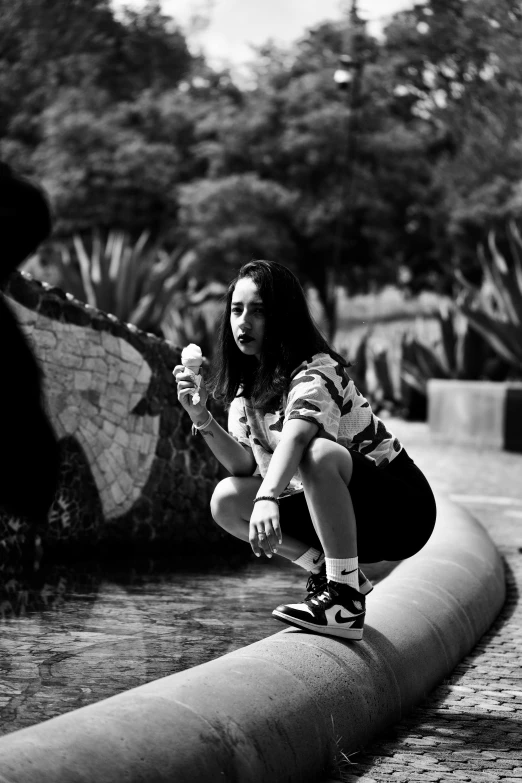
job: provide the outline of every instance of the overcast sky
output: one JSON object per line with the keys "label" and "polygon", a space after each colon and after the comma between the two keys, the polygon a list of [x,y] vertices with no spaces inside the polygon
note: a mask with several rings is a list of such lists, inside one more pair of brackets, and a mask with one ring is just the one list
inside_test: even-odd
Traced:
{"label": "overcast sky", "polygon": [[[184,27],[189,23],[192,16],[199,11],[210,17],[210,24],[206,30],[190,38],[191,48],[201,48],[211,63],[217,66],[226,65],[239,65],[252,58],[251,45],[261,45],[271,38],[277,42],[287,44],[299,38],[305,29],[328,19],[338,19],[349,5],[348,0],[162,0],[163,11],[172,17]],[[413,6],[413,0],[359,0],[359,10],[361,17],[371,22],[370,31],[376,33],[383,21],[396,11]],[[113,0],[114,6],[129,5],[140,6],[144,0]]]}

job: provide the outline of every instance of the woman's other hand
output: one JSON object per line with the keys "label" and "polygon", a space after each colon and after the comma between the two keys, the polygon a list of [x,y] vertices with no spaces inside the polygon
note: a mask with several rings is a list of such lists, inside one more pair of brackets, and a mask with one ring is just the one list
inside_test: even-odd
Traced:
{"label": "woman's other hand", "polygon": [[253,511],[251,516],[249,528],[249,541],[255,555],[258,557],[263,553],[270,558],[277,552],[277,548],[282,542],[281,530],[279,520],[279,508],[277,504],[270,500],[262,500],[255,503]]}

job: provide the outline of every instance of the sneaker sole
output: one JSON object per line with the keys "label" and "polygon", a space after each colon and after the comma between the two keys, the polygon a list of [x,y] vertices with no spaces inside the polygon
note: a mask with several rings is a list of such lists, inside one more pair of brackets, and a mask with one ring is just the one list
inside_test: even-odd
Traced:
{"label": "sneaker sole", "polygon": [[275,610],[271,613],[273,617],[287,624],[310,631],[317,634],[336,636],[341,638],[360,641],[363,637],[363,629],[360,628],[356,629],[328,626],[321,626],[303,621],[297,621],[293,618],[291,618]]}

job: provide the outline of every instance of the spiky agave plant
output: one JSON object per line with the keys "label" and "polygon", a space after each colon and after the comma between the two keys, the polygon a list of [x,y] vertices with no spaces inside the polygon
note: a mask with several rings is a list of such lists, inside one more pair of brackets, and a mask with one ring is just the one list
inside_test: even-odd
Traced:
{"label": "spiky agave plant", "polygon": [[[476,380],[497,379],[505,373],[505,365],[495,360],[493,351],[481,333],[468,321],[454,304],[444,303],[437,314],[440,338],[431,344],[411,335],[404,335],[401,347],[401,397],[407,415],[416,418],[425,418],[427,407],[427,388],[429,379],[447,379]],[[414,407],[417,413],[411,413]]]}
{"label": "spiky agave plant", "polygon": [[471,380],[488,377],[488,365],[491,353],[484,338],[464,317],[455,305],[448,303],[443,303],[436,316],[439,323],[440,337],[435,343],[429,344],[412,335],[405,335],[402,342],[401,373],[403,381],[422,393],[426,393],[427,381],[432,378]]}
{"label": "spiky agave plant", "polygon": [[175,294],[185,289],[196,264],[195,254],[185,245],[169,253],[150,240],[149,233],[144,231],[135,242],[124,231],[110,230],[105,238],[98,230],[93,230],[91,242],[87,243],[78,235],[73,236],[72,244],[60,243],[57,263],[61,278],[61,287],[86,303],[113,315],[146,331],[161,333],[161,324]]}
{"label": "spiky agave plant", "polygon": [[522,376],[522,237],[515,222],[511,221],[507,228],[508,245],[511,257],[508,261],[498,248],[494,231],[488,234],[489,257],[484,246],[479,246],[478,255],[483,271],[483,283],[480,289],[473,286],[457,271],[457,275],[464,288],[465,296],[458,306],[470,323],[484,338],[498,355],[508,362],[517,378]]}

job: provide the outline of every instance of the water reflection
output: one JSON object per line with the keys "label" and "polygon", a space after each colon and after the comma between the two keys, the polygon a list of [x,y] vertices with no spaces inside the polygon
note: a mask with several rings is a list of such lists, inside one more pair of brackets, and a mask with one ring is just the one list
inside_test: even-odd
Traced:
{"label": "water reflection", "polygon": [[23,617],[29,612],[58,609],[68,600],[74,600],[80,596],[87,600],[96,601],[99,586],[109,582],[117,584],[124,588],[143,585],[147,583],[168,583],[175,579],[175,575],[189,577],[197,573],[221,574],[229,570],[233,572],[247,564],[248,560],[244,552],[231,551],[226,553],[222,552],[203,558],[172,557],[168,559],[149,558],[137,558],[120,561],[94,560],[67,563],[42,563],[38,560],[30,563],[6,566],[0,574],[0,619]]}
{"label": "water reflection", "polygon": [[[279,557],[272,561],[255,559],[246,544],[244,548],[216,552],[213,557],[178,557],[167,560],[149,559],[106,563],[93,561],[71,564],[45,564],[34,570],[5,572],[0,591],[1,615],[0,656],[0,734],[13,731],[212,659],[282,630],[282,626],[271,617],[271,612],[280,602],[304,598],[307,573]],[[385,575],[374,568],[367,573],[374,580]]]}
{"label": "water reflection", "polygon": [[303,571],[282,560],[261,562],[242,551],[203,559],[174,558],[168,561],[146,560],[106,564],[97,562],[46,565],[35,572],[14,572],[6,575],[1,590],[0,686],[0,734],[30,725],[147,682],[199,664],[281,630],[281,625],[271,618],[271,611],[282,600],[302,597],[304,584]]}

